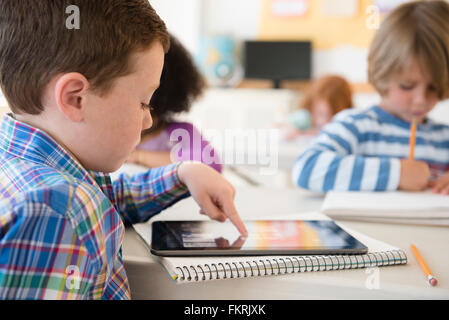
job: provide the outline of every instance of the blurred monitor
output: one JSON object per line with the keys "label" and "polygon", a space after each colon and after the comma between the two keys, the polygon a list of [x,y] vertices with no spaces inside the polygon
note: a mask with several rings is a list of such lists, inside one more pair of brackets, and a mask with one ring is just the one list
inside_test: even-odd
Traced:
{"label": "blurred monitor", "polygon": [[311,80],[311,41],[245,41],[244,46],[244,74],[246,79],[264,79],[273,80],[275,88],[279,88],[282,80]]}

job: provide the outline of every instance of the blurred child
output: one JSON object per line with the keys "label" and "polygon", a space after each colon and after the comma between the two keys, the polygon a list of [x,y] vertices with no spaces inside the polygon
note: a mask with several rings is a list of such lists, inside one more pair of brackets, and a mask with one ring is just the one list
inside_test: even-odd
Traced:
{"label": "blurred child", "polygon": [[300,135],[314,135],[318,134],[322,127],[331,121],[334,115],[343,110],[353,107],[352,94],[352,90],[350,84],[343,77],[335,75],[328,75],[316,80],[311,87],[306,93],[301,103],[300,109],[293,112],[287,116],[287,129],[284,136],[288,140],[295,138]]}
{"label": "blurred child", "polygon": [[[392,11],[385,19],[372,42],[368,59],[368,78],[381,96],[381,103],[366,110],[348,110],[338,114],[331,123],[325,126],[315,141],[297,160],[294,166],[292,176],[294,183],[303,188],[318,191],[339,190],[387,191],[398,190],[420,191],[428,187],[431,177],[437,177],[449,169],[449,126],[440,124],[428,119],[427,115],[438,101],[449,97],[449,4],[444,1],[409,2]],[[413,118],[418,122],[414,160],[408,160],[409,148],[410,124]]]}
{"label": "blurred child", "polygon": [[[166,55],[159,88],[155,92],[150,102],[152,110],[153,126],[149,129],[143,131],[141,142],[128,160],[129,162],[151,167],[157,167],[180,161],[193,160],[201,161],[221,173],[222,169],[221,162],[216,152],[207,141],[203,139],[198,129],[194,127],[191,123],[174,121],[173,118],[176,114],[189,111],[192,103],[201,95],[206,84],[202,76],[196,67],[190,54],[185,48],[174,36],[170,35],[171,47]],[[202,154],[207,152],[207,156]]]}

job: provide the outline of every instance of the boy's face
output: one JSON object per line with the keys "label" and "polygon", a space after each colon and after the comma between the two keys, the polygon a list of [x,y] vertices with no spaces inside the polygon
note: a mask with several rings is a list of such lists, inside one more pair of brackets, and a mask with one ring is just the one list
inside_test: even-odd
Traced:
{"label": "boy's face", "polygon": [[126,76],[117,79],[109,92],[103,97],[90,92],[87,98],[84,137],[79,137],[83,146],[77,145],[84,150],[78,150],[77,155],[83,166],[89,169],[101,172],[111,172],[117,170],[126,160],[140,141],[141,131],[151,127],[152,119],[149,110],[141,105],[148,103],[159,84],[164,61],[164,54],[163,47],[159,42],[155,42],[149,49],[135,54],[131,59],[133,66],[133,72]]}
{"label": "boy's face", "polygon": [[331,108],[328,103],[325,99],[317,99],[312,106],[311,111],[311,115],[315,126],[319,128],[320,130],[325,125],[331,121],[332,117],[332,112]]}
{"label": "boy's face", "polygon": [[422,123],[428,113],[432,110],[439,100],[437,91],[428,75],[422,72],[422,69],[416,61],[413,61],[408,68],[406,68],[391,80],[386,93],[382,97],[381,107],[390,113],[398,117],[407,122],[411,122],[413,118],[417,119],[418,123]]}

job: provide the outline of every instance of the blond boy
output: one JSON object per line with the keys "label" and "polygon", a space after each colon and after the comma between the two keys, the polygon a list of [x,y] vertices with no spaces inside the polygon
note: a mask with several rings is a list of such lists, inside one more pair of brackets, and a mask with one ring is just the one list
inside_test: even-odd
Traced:
{"label": "blond boy", "polygon": [[[414,1],[400,6],[388,15],[377,32],[370,49],[368,77],[381,96],[380,104],[366,110],[353,110],[340,112],[330,125],[325,126],[315,142],[297,159],[292,176],[294,183],[303,188],[323,192],[331,190],[348,191],[389,191],[398,190],[419,191],[433,186],[438,193],[449,187],[449,178],[443,174],[449,170],[449,126],[436,123],[426,117],[438,101],[449,97],[449,4],[444,1]],[[410,124],[413,118],[419,123],[418,127],[414,160],[408,160],[409,148]]]}

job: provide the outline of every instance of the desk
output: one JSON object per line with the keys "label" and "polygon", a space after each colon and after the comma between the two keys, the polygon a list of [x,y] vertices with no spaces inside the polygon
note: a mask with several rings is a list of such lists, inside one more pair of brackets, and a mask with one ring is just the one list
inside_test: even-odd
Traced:
{"label": "desk", "polygon": [[[448,228],[349,222],[345,221],[341,223],[357,231],[405,250],[408,257],[408,265],[375,268],[304,273],[280,276],[220,280],[197,283],[174,284],[168,275],[159,264],[155,262],[146,247],[132,228],[126,230],[123,246],[123,254],[133,299],[258,299],[374,299],[449,299],[449,232]],[[243,186],[237,188],[235,203],[240,215],[244,218],[283,216],[295,213],[302,213],[319,210],[324,197],[297,189],[273,189]],[[181,201],[154,218],[152,221],[164,219],[199,219],[198,206],[191,198]],[[411,241],[419,248],[439,282],[438,287],[431,287],[426,283],[424,275],[409,248]],[[377,271],[378,286],[369,285],[374,275]]]}

